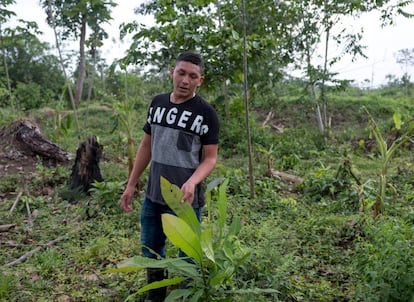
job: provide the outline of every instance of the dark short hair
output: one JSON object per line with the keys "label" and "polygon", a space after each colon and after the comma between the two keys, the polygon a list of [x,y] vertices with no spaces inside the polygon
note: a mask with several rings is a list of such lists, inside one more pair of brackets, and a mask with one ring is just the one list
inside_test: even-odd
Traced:
{"label": "dark short hair", "polygon": [[201,73],[203,73],[204,69],[204,63],[202,58],[200,54],[189,51],[185,51],[178,56],[176,60],[176,63],[183,61],[190,62],[200,67]]}

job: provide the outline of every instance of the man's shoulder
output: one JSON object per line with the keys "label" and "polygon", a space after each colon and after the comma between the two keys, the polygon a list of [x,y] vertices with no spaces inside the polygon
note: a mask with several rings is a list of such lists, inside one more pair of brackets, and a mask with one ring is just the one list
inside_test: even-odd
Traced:
{"label": "man's shoulder", "polygon": [[170,93],[163,93],[159,94],[153,97],[153,101],[162,101],[169,100],[170,96]]}
{"label": "man's shoulder", "polygon": [[215,110],[213,106],[207,101],[204,98],[197,94],[196,96],[195,96],[197,100],[199,105],[215,112]]}

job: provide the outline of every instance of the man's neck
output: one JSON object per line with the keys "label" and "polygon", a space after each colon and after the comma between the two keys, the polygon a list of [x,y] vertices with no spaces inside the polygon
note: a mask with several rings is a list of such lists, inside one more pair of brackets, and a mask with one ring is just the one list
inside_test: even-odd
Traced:
{"label": "man's neck", "polygon": [[194,91],[193,94],[190,98],[177,98],[174,93],[173,91],[170,95],[170,101],[175,104],[181,104],[191,99],[196,95]]}

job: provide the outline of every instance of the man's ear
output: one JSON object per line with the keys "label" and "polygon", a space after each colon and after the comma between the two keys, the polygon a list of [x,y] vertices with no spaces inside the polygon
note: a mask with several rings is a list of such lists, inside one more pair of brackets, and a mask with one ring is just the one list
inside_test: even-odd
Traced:
{"label": "man's ear", "polygon": [[198,83],[197,88],[199,88],[202,84],[204,80],[204,78],[205,77],[201,76],[199,81],[199,85]]}
{"label": "man's ear", "polygon": [[173,76],[175,68],[173,67],[171,67],[170,69],[170,73],[171,79]]}

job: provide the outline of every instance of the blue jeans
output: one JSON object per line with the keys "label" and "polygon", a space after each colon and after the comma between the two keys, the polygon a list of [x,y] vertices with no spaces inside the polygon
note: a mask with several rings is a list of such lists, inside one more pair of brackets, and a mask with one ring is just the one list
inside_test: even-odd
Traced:
{"label": "blue jeans", "polygon": [[[165,256],[165,245],[166,237],[163,231],[162,225],[161,214],[166,213],[174,214],[172,210],[166,205],[163,205],[153,202],[147,198],[145,198],[141,210],[141,234],[142,252],[145,257],[153,258],[157,258],[158,255],[164,258]],[[194,208],[195,213],[199,221],[201,222],[201,208]],[[187,257],[180,249],[179,256],[182,257]]]}

